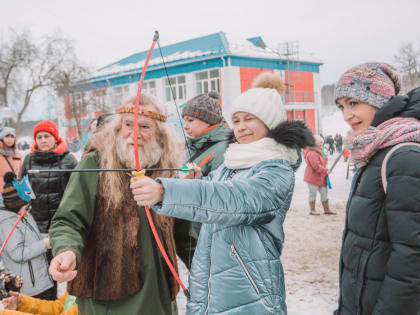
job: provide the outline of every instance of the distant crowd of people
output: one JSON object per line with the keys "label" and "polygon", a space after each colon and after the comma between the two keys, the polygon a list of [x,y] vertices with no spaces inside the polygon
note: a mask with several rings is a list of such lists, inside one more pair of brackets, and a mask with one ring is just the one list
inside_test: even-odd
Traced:
{"label": "distant crowd of people", "polygon": [[333,138],[332,134],[324,137],[321,133],[320,136],[323,140],[323,145],[322,149],[329,153],[331,155],[332,155],[336,152],[341,153],[343,149],[343,138],[341,134],[337,133]]}

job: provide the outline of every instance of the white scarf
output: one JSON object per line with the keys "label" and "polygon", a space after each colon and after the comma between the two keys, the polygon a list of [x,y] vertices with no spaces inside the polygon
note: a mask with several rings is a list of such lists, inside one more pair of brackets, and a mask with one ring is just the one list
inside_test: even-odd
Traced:
{"label": "white scarf", "polygon": [[298,160],[298,155],[296,149],[290,148],[276,142],[274,139],[265,137],[257,141],[247,144],[240,144],[234,143],[230,144],[224,156],[224,163],[227,168],[232,169],[240,169],[252,167],[262,161],[274,159],[283,159],[287,161],[293,166]]}

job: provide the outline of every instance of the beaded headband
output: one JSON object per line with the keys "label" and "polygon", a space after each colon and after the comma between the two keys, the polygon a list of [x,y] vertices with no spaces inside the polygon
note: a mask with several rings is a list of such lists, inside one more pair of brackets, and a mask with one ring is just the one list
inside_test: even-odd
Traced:
{"label": "beaded headband", "polygon": [[[153,111],[149,111],[144,109],[139,108],[138,113],[140,115],[164,122],[166,122],[167,119],[165,115],[160,114]],[[134,108],[132,105],[127,105],[119,108],[115,111],[119,114],[129,113],[134,114],[135,109]]]}

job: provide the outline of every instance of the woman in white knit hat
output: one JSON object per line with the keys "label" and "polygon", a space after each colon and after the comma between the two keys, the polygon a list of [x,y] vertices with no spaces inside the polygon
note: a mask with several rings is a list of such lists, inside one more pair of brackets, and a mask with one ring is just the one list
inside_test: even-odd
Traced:
{"label": "woman in white knit hat", "polygon": [[187,314],[287,314],[285,299],[284,274],[280,259],[284,238],[283,223],[292,198],[295,179],[294,174],[301,161],[300,148],[314,145],[313,133],[301,122],[286,122],[281,95],[285,88],[279,75],[264,73],[256,79],[251,89],[239,96],[231,105],[224,109],[224,117],[233,128],[237,143],[230,143],[224,157],[224,164],[207,176],[200,179],[200,168],[194,167],[196,179],[174,179],[160,178],[155,180],[148,178],[132,183],[133,194],[139,205],[154,205],[152,209],[162,215],[175,217],[203,223],[192,264],[189,287],[191,294],[187,307]]}

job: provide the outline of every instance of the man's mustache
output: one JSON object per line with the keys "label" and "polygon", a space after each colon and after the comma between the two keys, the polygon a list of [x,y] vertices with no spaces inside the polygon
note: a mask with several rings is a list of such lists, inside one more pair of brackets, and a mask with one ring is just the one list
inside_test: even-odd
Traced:
{"label": "man's mustache", "polygon": [[[126,145],[134,145],[134,142],[132,141],[128,141],[127,140]],[[139,146],[143,146],[145,143],[144,142],[139,140],[138,143]]]}

